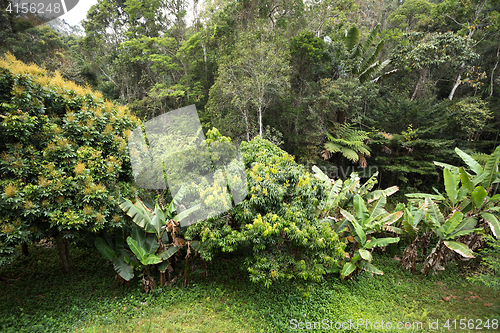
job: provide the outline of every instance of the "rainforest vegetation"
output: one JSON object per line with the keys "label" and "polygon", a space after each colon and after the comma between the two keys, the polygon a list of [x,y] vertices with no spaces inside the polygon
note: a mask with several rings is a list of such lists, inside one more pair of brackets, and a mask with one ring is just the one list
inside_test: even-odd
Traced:
{"label": "rainforest vegetation", "polygon": [[[414,299],[444,285],[460,294],[489,295],[500,287],[500,138],[500,0],[376,0],[214,0],[187,2],[179,0],[98,0],[82,22],[84,35],[60,35],[49,26],[6,9],[11,0],[0,0],[0,272],[1,328],[11,332],[85,329],[103,331],[169,330],[154,320],[155,314],[172,317],[172,331],[288,331],[290,320],[306,316],[319,322],[327,315],[354,321],[365,310],[331,296],[337,291],[353,299],[373,285],[381,287],[363,301],[376,302],[390,290],[398,290]],[[389,297],[384,314],[371,307],[366,315],[373,320],[471,318],[465,306],[448,310],[433,296],[422,297],[416,307]],[[146,136],[149,121],[190,104],[195,106],[202,126],[179,133],[179,129],[166,126],[164,137]],[[161,162],[161,176],[169,186],[153,189],[140,187],[133,160],[148,149]],[[477,305],[482,311],[473,315],[490,329],[498,329],[500,299],[496,297]],[[202,307],[194,312],[209,324],[192,327],[170,309],[192,309],[195,302]],[[27,289],[42,299],[50,293],[55,306],[30,307]],[[73,306],[63,314],[73,296],[88,292],[95,296],[79,299],[89,310]],[[206,148],[173,152],[181,140],[197,143]],[[60,295],[47,289],[54,278],[63,280]],[[140,149],[128,140],[139,133],[145,145]],[[210,296],[229,300],[208,306]],[[190,171],[169,179],[171,169]],[[262,296],[262,300],[248,298],[248,290]],[[26,289],[39,274],[41,284]],[[245,323],[239,316],[253,317],[254,324]],[[153,150],[155,143],[166,151]]]}

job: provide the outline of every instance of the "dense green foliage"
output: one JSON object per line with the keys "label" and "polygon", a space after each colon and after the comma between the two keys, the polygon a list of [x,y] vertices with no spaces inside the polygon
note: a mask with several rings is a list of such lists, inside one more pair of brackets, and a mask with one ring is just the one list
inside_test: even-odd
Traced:
{"label": "dense green foliage", "polygon": [[16,244],[46,237],[72,238],[80,231],[95,231],[123,225],[123,220],[118,201],[121,196],[129,196],[134,190],[131,182],[131,173],[126,140],[130,132],[137,124],[134,116],[125,108],[106,101],[97,93],[65,80],[58,74],[53,77],[35,65],[27,65],[10,55],[0,59],[2,75],[0,79],[2,90],[0,112],[1,117],[0,152],[1,184],[2,192],[0,204],[2,213],[1,260],[5,259],[5,254],[11,254]]}
{"label": "dense green foliage", "polygon": [[326,224],[319,221],[315,211],[325,198],[324,186],[310,175],[304,167],[294,162],[293,157],[266,140],[256,138],[249,142],[243,142],[240,147],[246,168],[249,192],[248,198],[223,216],[197,223],[188,229],[187,236],[193,239],[198,239],[205,245],[205,250],[200,253],[204,259],[212,259],[217,252],[232,252],[245,247],[251,254],[246,262],[252,281],[262,283],[268,286],[281,279],[292,280],[307,280],[318,281],[326,273],[326,269],[337,267],[339,258],[343,255],[343,247],[334,231]]}
{"label": "dense green foliage", "polygon": [[[115,269],[118,282],[139,282],[148,294],[146,304],[161,304],[169,295],[161,292],[182,280],[183,286],[215,272],[217,283],[226,277],[225,260],[235,264],[240,281],[257,283],[243,292],[256,291],[283,309],[242,307],[250,317],[269,323],[247,324],[248,330],[287,331],[290,318],[306,316],[311,321],[328,315],[347,320],[376,305],[351,304],[342,296],[356,290],[392,301],[389,315],[372,312],[365,319],[391,319],[408,314],[391,308],[406,302],[369,289],[368,284],[417,297],[408,288],[434,280],[427,273],[454,272],[457,262],[479,263],[474,254],[482,252],[485,265],[470,280],[498,287],[500,220],[499,204],[500,120],[500,4],[499,0],[372,2],[364,0],[319,1],[281,0],[195,1],[191,16],[185,0],[100,0],[88,11],[84,37],[61,37],[48,26],[34,27],[34,17],[22,18],[3,9],[12,0],[0,0],[0,158],[0,266],[16,255],[18,243],[26,253],[27,243],[56,243],[65,272],[70,272],[68,243],[91,242]],[[21,317],[26,325],[38,314],[31,306],[0,292],[14,305],[0,324],[14,331],[14,318]],[[173,122],[163,117],[154,132],[147,127],[171,110],[194,104],[199,111],[202,128],[186,113]],[[188,301],[201,303],[199,295],[222,297],[224,292],[196,284],[186,291]],[[82,328],[50,319],[53,309],[38,323],[51,329]],[[432,306],[410,312],[409,319],[426,320],[439,301],[431,297]],[[109,301],[116,317],[122,316],[131,303]],[[174,287],[169,294],[184,308],[191,308]],[[388,254],[412,273],[395,270],[393,261],[378,253]],[[465,314],[460,311],[432,314],[434,319]],[[403,287],[394,282],[397,277],[407,279]],[[41,264],[19,259],[39,269]],[[363,172],[351,173],[357,163]],[[331,282],[330,276],[349,281]],[[66,317],[74,321],[76,310]],[[262,305],[246,295],[243,299]],[[489,310],[490,319],[499,314]],[[234,159],[241,153],[243,163]],[[157,275],[161,288],[155,288]]]}

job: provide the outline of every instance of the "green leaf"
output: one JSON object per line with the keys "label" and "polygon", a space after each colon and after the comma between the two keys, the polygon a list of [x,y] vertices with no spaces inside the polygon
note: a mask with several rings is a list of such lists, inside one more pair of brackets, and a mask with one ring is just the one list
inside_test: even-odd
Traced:
{"label": "green leaf", "polygon": [[147,247],[146,246],[146,237],[144,233],[144,230],[136,226],[132,228],[132,233],[131,237],[136,241],[137,241],[139,246],[143,248]]}
{"label": "green leaf", "polygon": [[416,198],[420,199],[431,198],[432,200],[439,201],[444,201],[447,199],[441,195],[435,195],[423,193],[410,193],[404,195],[410,198]]}
{"label": "green leaf", "polygon": [[115,270],[121,277],[127,281],[129,281],[134,277],[133,268],[132,266],[127,264],[125,261],[125,258],[122,254],[122,256],[114,258],[113,261],[113,265]]}
{"label": "green leaf", "polygon": [[138,199],[135,205],[129,199],[122,198],[122,200],[120,203],[120,207],[126,214],[132,218],[135,223],[146,231],[151,233],[156,231],[152,226],[151,221],[154,216],[144,204]]}
{"label": "green leaf", "polygon": [[355,212],[361,226],[364,226],[365,222],[365,221],[368,217],[368,211],[365,204],[364,200],[357,194],[356,194],[353,199],[354,209],[355,207]]}
{"label": "green leaf", "polygon": [[468,234],[464,232],[468,230],[473,230],[477,223],[477,219],[474,217],[467,217],[455,228],[453,232],[447,235],[447,238],[455,238],[459,233],[464,234]]}
{"label": "green leaf", "polygon": [[341,275],[342,277],[346,277],[350,275],[356,269],[356,265],[350,262],[347,262],[343,267],[342,272],[341,270]]}
{"label": "green leaf", "polygon": [[382,218],[379,222],[380,223],[383,225],[389,225],[395,222],[400,219],[403,215],[404,212],[403,211],[399,211],[390,214]]}
{"label": "green leaf", "polygon": [[146,251],[147,253],[151,254],[155,253],[159,246],[159,244],[157,238],[154,236],[156,235],[148,234],[146,238],[146,241],[143,247]]}
{"label": "green leaf", "polygon": [[169,262],[170,261],[166,260],[162,262],[157,266],[157,267],[160,272],[165,273],[165,272],[167,269]]}
{"label": "green leaf", "polygon": [[443,226],[444,233],[447,235],[453,232],[458,225],[462,222],[463,217],[463,213],[462,213],[458,211],[454,213],[451,218],[450,217]]}
{"label": "green leaf", "polygon": [[455,147],[455,151],[469,167],[476,175],[480,175],[483,173],[483,169],[480,164],[469,155],[464,152],[457,147],[456,149]]}
{"label": "green leaf", "polygon": [[148,252],[146,250],[139,246],[139,243],[131,237],[129,236],[127,239],[127,243],[134,254],[141,263],[147,258],[148,254]]}
{"label": "green leaf", "polygon": [[444,241],[445,246],[446,246],[450,249],[458,253],[464,257],[469,258],[474,258],[473,253],[465,244],[459,242],[451,241]]}
{"label": "green leaf", "polygon": [[456,202],[457,202],[458,190],[458,180],[456,180],[449,169],[445,168],[443,171],[444,180],[445,188],[447,195],[453,206],[455,206]]}
{"label": "green leaf", "polygon": [[363,259],[369,261],[367,262],[371,262],[372,260],[372,256],[371,252],[368,251],[364,249],[359,249],[359,253]]}
{"label": "green leaf", "polygon": [[153,254],[149,254],[140,262],[144,265],[152,265],[160,263],[162,260],[161,258]]}
{"label": "green leaf", "polygon": [[383,275],[383,272],[371,264],[367,262],[360,262],[358,265],[359,268],[374,274]]}
{"label": "green leaf", "polygon": [[161,233],[161,229],[165,224],[166,223],[165,216],[163,212],[160,208],[158,204],[155,205],[154,215],[153,219],[149,222],[154,229],[155,230],[158,237]]}
{"label": "green leaf", "polygon": [[346,34],[344,40],[345,40],[345,44],[348,51],[351,51],[355,45],[356,46],[359,42],[359,31],[357,27],[355,26],[353,26]]}
{"label": "green leaf", "polygon": [[348,212],[342,209],[341,208],[341,213],[344,217],[350,221],[353,227],[356,234],[359,238],[362,245],[364,245],[366,241],[366,235],[362,228],[353,216]]}
{"label": "green leaf", "polygon": [[484,199],[487,197],[487,193],[484,187],[481,186],[477,186],[473,191],[471,195],[471,196],[473,199],[477,208],[479,208],[483,205],[484,201]]}
{"label": "green leaf", "polygon": [[370,216],[371,219],[374,219],[380,216],[386,212],[384,208],[384,207],[386,204],[387,200],[385,196],[382,196],[376,203],[374,207]]}
{"label": "green leaf", "polygon": [[500,156],[500,146],[497,146],[495,150],[490,156],[487,161],[485,165],[483,175],[487,175],[484,179],[484,183],[483,184],[486,189],[490,188],[491,184],[499,177],[497,175],[498,171],[498,167]]}
{"label": "green leaf", "polygon": [[170,258],[173,255],[179,250],[179,247],[175,246],[171,246],[166,250],[159,253],[158,255],[162,260],[166,260]]}
{"label": "green leaf", "polygon": [[182,220],[188,216],[193,212],[197,210],[201,207],[201,204],[198,204],[194,206],[185,210],[182,212],[176,215],[173,219],[178,222],[182,221]]}
{"label": "green leaf", "polygon": [[372,237],[370,241],[366,243],[367,244],[363,247],[366,249],[371,249],[377,247],[383,247],[389,245],[387,244],[395,243],[399,242],[400,238],[399,237],[393,238],[387,238],[377,239],[374,237]]}
{"label": "green leaf", "polygon": [[437,227],[438,227],[442,226],[445,222],[445,221],[444,217],[439,209],[439,208],[430,198],[426,198],[424,204],[424,209],[426,210],[437,225]]}
{"label": "green leaf", "polygon": [[107,244],[105,240],[100,237],[97,237],[94,243],[94,244],[101,254],[108,260],[113,260],[117,255],[115,251]]}
{"label": "green leaf", "polygon": [[489,213],[483,212],[482,211],[481,215],[484,219],[489,225],[495,237],[498,238],[500,237],[500,223],[498,218],[494,215]]}

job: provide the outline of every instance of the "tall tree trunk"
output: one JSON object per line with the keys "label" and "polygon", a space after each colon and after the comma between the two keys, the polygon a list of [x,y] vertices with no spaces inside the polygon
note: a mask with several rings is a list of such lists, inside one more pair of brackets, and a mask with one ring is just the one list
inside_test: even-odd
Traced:
{"label": "tall tree trunk", "polygon": [[65,273],[69,273],[69,264],[66,247],[65,242],[62,237],[62,233],[58,233],[56,237],[55,236],[56,243],[60,258],[62,267]]}
{"label": "tall tree trunk", "polygon": [[449,95],[448,99],[451,101],[453,98],[456,91],[456,90],[461,83],[461,75],[465,66],[465,63],[462,63],[459,74],[452,89],[452,90]]}
{"label": "tall tree trunk", "polygon": [[419,80],[412,95],[411,100],[412,102],[417,96],[418,98],[418,94],[421,90],[425,81],[426,77],[428,73],[428,68],[423,68],[422,70],[421,68]]}

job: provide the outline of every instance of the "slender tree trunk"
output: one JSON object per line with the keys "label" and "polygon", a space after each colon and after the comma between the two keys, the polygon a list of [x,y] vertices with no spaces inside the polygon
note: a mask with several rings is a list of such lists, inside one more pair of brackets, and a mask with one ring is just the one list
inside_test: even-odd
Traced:
{"label": "slender tree trunk", "polygon": [[456,80],[451,92],[450,93],[448,99],[451,101],[453,98],[456,91],[456,90],[461,83],[461,75],[465,66],[465,62],[464,64],[463,62],[460,68],[460,72]]}
{"label": "slender tree trunk", "polygon": [[428,70],[427,68],[424,68],[420,71],[420,75],[419,80],[412,95],[411,100],[412,102],[418,95],[418,94],[422,88],[423,84],[424,84],[426,76],[427,76]]}
{"label": "slender tree trunk", "polygon": [[262,140],[263,136],[263,132],[262,115],[262,106],[259,105],[258,113],[259,117],[259,134]]}
{"label": "slender tree trunk", "polygon": [[56,237],[55,236],[56,243],[60,258],[62,267],[65,273],[69,273],[69,263],[66,249],[65,242],[62,238],[62,234],[58,233]]}
{"label": "slender tree trunk", "polygon": [[29,256],[28,248],[28,244],[24,242],[24,243],[21,244],[21,252],[23,256]]}
{"label": "slender tree trunk", "polygon": [[461,74],[459,74],[451,91],[448,98],[450,101],[452,100],[457,89],[461,82]]}
{"label": "slender tree trunk", "polygon": [[491,74],[491,78],[490,93],[490,98],[493,94],[494,90],[494,73],[498,66],[499,62],[498,58],[500,57],[500,43],[497,49],[497,53],[496,54],[497,60]]}

